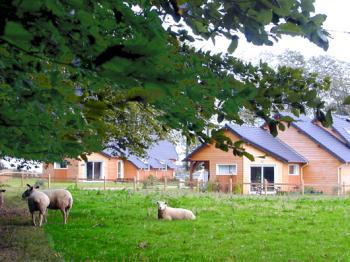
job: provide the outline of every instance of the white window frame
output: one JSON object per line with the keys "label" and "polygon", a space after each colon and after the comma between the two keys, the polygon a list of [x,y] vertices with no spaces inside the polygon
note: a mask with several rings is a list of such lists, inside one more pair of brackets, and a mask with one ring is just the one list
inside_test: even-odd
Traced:
{"label": "white window frame", "polygon": [[[101,163],[101,178],[99,179],[104,179],[105,177],[105,164],[103,160],[87,160],[89,161],[85,162],[85,179],[87,179],[87,169],[88,167],[87,162],[93,162],[93,166],[92,168],[93,172],[92,176],[94,177],[94,163]],[[99,181],[94,179],[93,179],[90,181]]]}
{"label": "white window frame", "polygon": [[[288,175],[293,176],[299,176],[300,174],[300,168],[298,164],[289,164],[288,167]],[[294,170],[297,172],[294,173],[290,173],[290,166],[294,166]]]}
{"label": "white window frame", "polygon": [[66,167],[63,167],[63,168],[60,166],[62,162],[58,163],[60,162],[54,162],[54,169],[68,169],[68,162],[66,161],[62,161],[65,162],[66,162]]}
{"label": "white window frame", "polygon": [[[237,174],[237,164],[235,163],[219,163],[221,164],[216,164],[216,175],[219,176],[236,176]],[[220,174],[219,171],[219,166],[235,166],[235,173],[231,174]]]}

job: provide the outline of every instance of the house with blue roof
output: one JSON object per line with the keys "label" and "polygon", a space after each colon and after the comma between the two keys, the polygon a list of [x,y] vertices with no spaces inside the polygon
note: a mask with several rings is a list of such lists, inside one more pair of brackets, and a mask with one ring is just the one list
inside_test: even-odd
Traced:
{"label": "house with blue roof", "polygon": [[308,161],[307,165],[303,168],[303,179],[306,185],[310,187],[317,188],[322,191],[333,193],[339,190],[339,187],[345,185],[345,190],[349,192],[350,188],[350,118],[343,116],[333,115],[333,122],[332,126],[328,128],[324,127],[317,121],[308,117],[294,117],[296,121],[292,123],[290,127],[283,132],[279,132],[278,138],[291,147],[304,157]]}
{"label": "house with blue roof", "polygon": [[146,179],[151,175],[159,179],[166,177],[170,179],[174,177],[175,170],[176,166],[175,163],[178,157],[174,144],[166,140],[161,140],[151,146],[146,152],[145,156],[141,157],[131,154],[127,150],[121,155],[116,155],[114,150],[107,148],[101,152],[93,153],[87,156],[87,161],[73,159],[69,159],[62,163],[54,163],[46,165],[43,169],[43,177],[48,176],[49,173],[53,179],[60,180],[74,179],[78,176],[79,179],[97,181],[105,178],[108,180],[131,180],[135,178],[141,181]]}
{"label": "house with blue roof", "polygon": [[261,190],[261,186],[265,181],[274,185],[268,187],[268,191],[275,192],[276,188],[283,191],[289,191],[294,189],[300,185],[301,177],[301,169],[309,162],[305,158],[291,147],[279,139],[274,137],[265,129],[258,127],[227,124],[225,127],[225,135],[233,141],[243,141],[245,150],[254,157],[254,162],[245,157],[236,156],[229,152],[225,152],[215,147],[215,143],[211,144],[204,144],[200,146],[187,156],[185,160],[190,163],[190,172],[194,172],[200,166],[205,168],[209,175],[209,181],[218,182],[222,190],[227,190],[231,178],[234,187],[239,187],[244,194],[255,193]]}
{"label": "house with blue roof", "polygon": [[333,118],[333,127],[326,128],[312,118],[304,117],[297,118],[285,131],[279,131],[278,137],[273,137],[269,132],[266,124],[261,127],[243,126],[229,124],[225,125],[225,134],[233,141],[243,141],[245,150],[254,156],[254,162],[245,157],[234,156],[231,152],[223,152],[215,147],[215,143],[201,145],[184,159],[190,163],[190,172],[195,172],[200,166],[208,172],[210,181],[219,183],[225,191],[231,178],[234,185],[239,186],[243,193],[256,193],[257,188],[254,184],[262,184],[265,180],[274,185],[271,190],[278,188],[283,191],[299,190],[301,183],[314,190],[329,193],[336,193],[343,189],[350,190],[350,118],[336,115]]}

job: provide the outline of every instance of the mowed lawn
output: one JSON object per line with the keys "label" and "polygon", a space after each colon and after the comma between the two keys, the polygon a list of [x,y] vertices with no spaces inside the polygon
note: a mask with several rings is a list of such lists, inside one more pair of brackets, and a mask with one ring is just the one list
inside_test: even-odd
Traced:
{"label": "mowed lawn", "polygon": [[[350,198],[312,197],[297,198],[291,197],[260,197],[195,194],[171,193],[130,193],[126,191],[88,191],[78,190],[73,192],[74,204],[69,223],[66,227],[61,224],[62,219],[59,212],[51,211],[45,231],[53,248],[67,260],[132,261],[136,260],[149,261],[290,261],[350,261]],[[197,216],[197,221],[157,221],[156,200],[166,200],[171,206],[188,208],[194,211]]]}

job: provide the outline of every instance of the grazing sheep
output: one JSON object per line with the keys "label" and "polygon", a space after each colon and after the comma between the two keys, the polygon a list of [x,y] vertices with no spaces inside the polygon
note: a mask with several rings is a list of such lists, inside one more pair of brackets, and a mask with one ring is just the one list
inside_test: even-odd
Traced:
{"label": "grazing sheep", "polygon": [[185,209],[180,208],[176,208],[168,207],[166,202],[161,201],[157,201],[158,211],[158,219],[173,220],[180,220],[189,219],[193,220],[196,219],[196,218],[192,211]]}
{"label": "grazing sheep", "polygon": [[7,190],[1,189],[0,190],[0,210],[4,204],[4,192]]}
{"label": "grazing sheep", "polygon": [[64,224],[68,223],[67,222],[70,210],[72,208],[73,202],[73,198],[70,192],[66,190],[62,189],[52,189],[48,190],[43,190],[42,192],[46,194],[49,197],[50,201],[50,205],[47,207],[50,209],[57,209],[61,210],[63,216]]}
{"label": "grazing sheep", "polygon": [[36,226],[34,211],[39,211],[39,225],[41,228],[43,219],[44,217],[46,221],[46,219],[47,209],[50,203],[50,201],[47,195],[40,191],[36,190],[39,186],[34,187],[27,184],[28,188],[22,195],[22,199],[27,199],[28,203],[28,207],[30,212],[32,216],[32,221],[34,226]]}

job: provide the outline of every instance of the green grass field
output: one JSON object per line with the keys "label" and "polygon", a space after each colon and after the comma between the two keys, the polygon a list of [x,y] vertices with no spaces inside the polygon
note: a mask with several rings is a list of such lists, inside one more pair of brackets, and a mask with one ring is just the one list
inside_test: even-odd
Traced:
{"label": "green grass field", "polygon": [[[89,191],[73,190],[74,204],[69,223],[66,227],[61,224],[62,218],[58,212],[50,211],[48,222],[44,229],[51,245],[65,260],[132,261],[274,261],[350,261],[350,198],[315,197],[294,198],[282,197],[248,197],[211,194],[155,193],[130,193],[126,191]],[[189,208],[197,214],[197,221],[161,221],[156,219],[156,200],[167,200],[171,206]]]}

